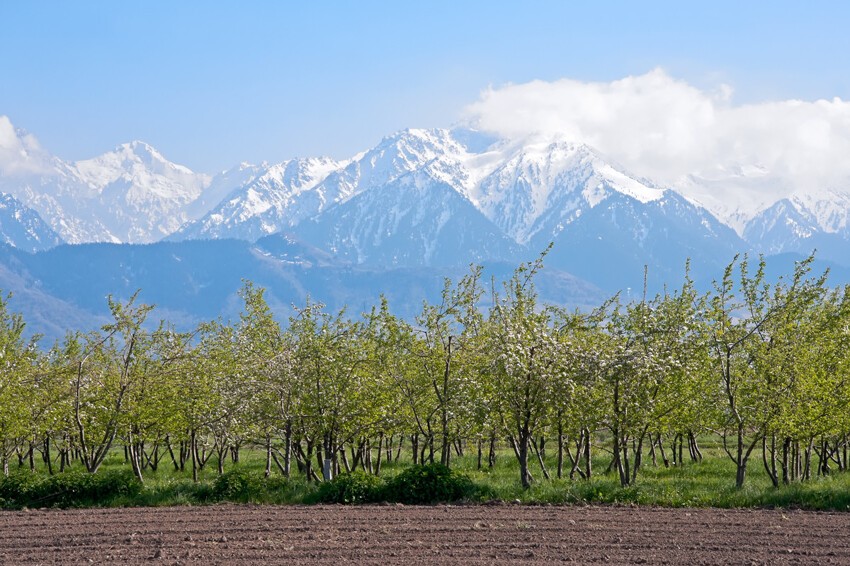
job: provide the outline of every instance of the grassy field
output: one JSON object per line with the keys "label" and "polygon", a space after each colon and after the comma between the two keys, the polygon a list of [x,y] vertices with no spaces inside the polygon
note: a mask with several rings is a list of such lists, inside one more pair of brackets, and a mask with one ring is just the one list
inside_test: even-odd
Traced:
{"label": "grassy field", "polygon": [[[675,507],[789,507],[810,509],[850,511],[850,474],[839,473],[773,488],[763,469],[760,457],[752,459],[745,488],[735,489],[735,466],[717,447],[703,449],[706,456],[702,462],[688,462],[675,467],[654,466],[647,460],[633,486],[621,488],[616,474],[604,474],[610,460],[599,450],[600,457],[594,462],[595,476],[590,480],[544,479],[537,462],[531,468],[536,480],[530,489],[522,490],[517,465],[512,453],[505,451],[498,453],[495,468],[478,470],[475,454],[456,457],[452,462],[453,477],[467,476],[475,489],[460,497],[473,501],[499,500],[535,504],[630,504]],[[12,468],[10,477],[0,481],[0,506],[8,508],[32,507],[197,505],[225,501],[282,504],[313,503],[328,499],[327,491],[297,475],[288,480],[275,472],[270,478],[263,477],[264,456],[260,451],[244,450],[239,464],[227,463],[225,476],[218,476],[215,462],[210,462],[200,473],[198,482],[192,481],[190,472],[175,472],[170,463],[164,461],[157,472],[146,472],[144,485],[135,481],[120,452],[112,454],[99,472],[92,476],[75,467],[63,474],[48,476],[45,471]],[[370,490],[369,494],[352,498],[354,502],[381,499],[386,492],[374,490],[392,483],[394,478],[410,467],[410,461],[403,458],[399,462],[383,463],[380,480],[355,478],[355,489]],[[552,452],[547,454],[547,467],[553,476],[556,466]]]}

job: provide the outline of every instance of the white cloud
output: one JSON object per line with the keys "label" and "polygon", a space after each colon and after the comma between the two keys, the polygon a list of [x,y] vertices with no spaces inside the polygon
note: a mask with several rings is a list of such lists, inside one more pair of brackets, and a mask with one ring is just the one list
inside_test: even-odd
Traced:
{"label": "white cloud", "polygon": [[49,164],[49,155],[42,149],[34,136],[23,132],[15,128],[10,119],[4,115],[0,115],[0,175],[6,175],[11,176],[33,174],[45,174],[51,171]]}
{"label": "white cloud", "polygon": [[837,186],[850,187],[850,103],[840,99],[808,101],[791,100],[735,105],[729,85],[719,85],[715,91],[707,91],[671,77],[664,70],[657,69],[645,74],[608,82],[584,82],[565,79],[551,82],[537,81],[488,89],[465,110],[468,121],[479,128],[514,140],[533,135],[557,135],[592,145],[632,171],[661,183],[675,185],[690,173],[720,180],[749,170],[765,172],[771,183],[761,181],[752,184],[754,191],[783,193],[771,195],[777,198],[793,191],[808,191]]}

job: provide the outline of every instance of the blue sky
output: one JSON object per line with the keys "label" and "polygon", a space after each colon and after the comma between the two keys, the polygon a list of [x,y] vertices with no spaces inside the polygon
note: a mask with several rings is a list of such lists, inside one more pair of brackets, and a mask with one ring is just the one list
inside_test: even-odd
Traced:
{"label": "blue sky", "polygon": [[612,81],[661,67],[669,76],[709,92],[722,84],[732,85],[735,104],[791,99],[850,98],[850,2],[712,2],[697,6],[681,2],[309,2],[52,2],[0,0],[0,112],[17,126],[35,134],[46,149],[67,160],[91,157],[127,140],[142,139],[158,147],[169,159],[212,173],[241,161],[279,161],[289,157],[324,154],[342,158],[374,145],[381,137],[401,128],[447,126],[457,121],[485,89],[535,80]]}

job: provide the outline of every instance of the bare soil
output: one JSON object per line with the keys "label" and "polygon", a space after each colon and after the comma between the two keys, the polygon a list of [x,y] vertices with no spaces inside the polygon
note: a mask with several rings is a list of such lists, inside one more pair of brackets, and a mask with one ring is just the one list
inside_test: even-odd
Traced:
{"label": "bare soil", "polygon": [[603,562],[647,564],[850,564],[850,514],[777,510],[668,509],[639,507],[522,506],[506,505],[413,507],[409,506],[225,506],[0,512],[0,561],[4,564],[37,563],[117,563],[208,564],[333,563],[348,562],[382,564],[473,564],[574,562],[583,564]]}

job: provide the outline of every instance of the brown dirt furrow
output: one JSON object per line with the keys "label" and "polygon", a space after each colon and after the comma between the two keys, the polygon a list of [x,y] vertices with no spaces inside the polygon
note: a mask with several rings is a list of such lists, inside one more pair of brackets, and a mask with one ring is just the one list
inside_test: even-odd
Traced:
{"label": "brown dirt furrow", "polygon": [[576,563],[729,564],[850,564],[850,514],[760,510],[669,509],[618,507],[437,506],[431,507],[378,506],[348,507],[337,506],[289,507],[223,505],[207,507],[0,512],[0,561],[4,564],[146,563],[181,564],[329,563],[348,562],[383,564],[479,564],[572,562]]}

